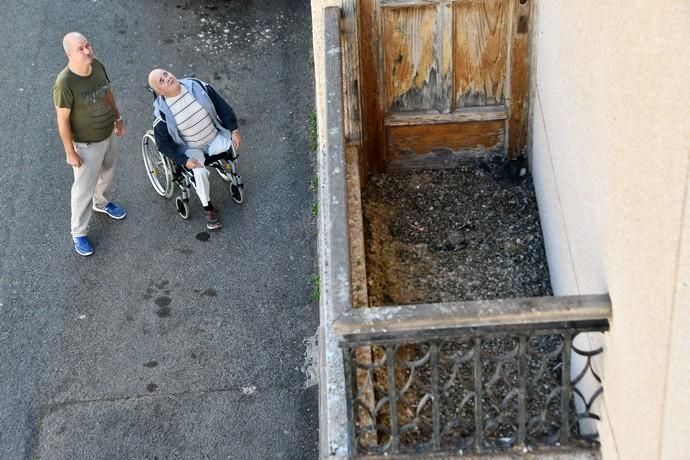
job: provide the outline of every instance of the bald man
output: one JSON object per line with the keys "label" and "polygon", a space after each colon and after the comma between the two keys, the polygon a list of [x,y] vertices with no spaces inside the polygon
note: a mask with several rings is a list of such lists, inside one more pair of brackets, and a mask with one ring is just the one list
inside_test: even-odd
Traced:
{"label": "bald man", "polygon": [[222,226],[215,209],[210,201],[210,191],[209,172],[204,165],[206,157],[222,154],[231,148],[231,141],[238,149],[241,141],[235,114],[230,105],[208,84],[195,78],[186,78],[179,81],[169,70],[155,69],[149,73],[148,82],[158,96],[154,102],[154,133],[158,149],[178,164],[193,171],[197,195],[206,212],[207,228],[211,230],[219,230]]}
{"label": "bald man", "polygon": [[71,191],[71,233],[76,252],[83,256],[89,256],[94,252],[87,235],[92,211],[103,213],[118,221],[126,216],[126,211],[106,198],[110,190],[113,178],[116,155],[115,135],[120,136],[125,135],[125,126],[115,100],[105,68],[94,56],[94,51],[86,38],[78,32],[70,32],[63,39],[63,46],[68,62],[57,78],[53,90],[53,98],[56,109],[59,134],[64,147],[67,164],[73,167],[74,181]]}

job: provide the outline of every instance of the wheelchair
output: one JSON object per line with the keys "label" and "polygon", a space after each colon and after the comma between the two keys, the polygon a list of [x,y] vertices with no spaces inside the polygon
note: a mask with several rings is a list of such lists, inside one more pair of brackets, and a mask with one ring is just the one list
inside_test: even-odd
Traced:
{"label": "wheelchair", "polygon": [[[155,191],[161,196],[169,199],[173,196],[175,189],[179,190],[179,195],[175,198],[175,203],[178,214],[184,219],[189,219],[191,214],[189,204],[190,190],[196,190],[195,178],[192,171],[177,164],[159,151],[156,145],[153,129],[149,129],[144,135],[141,142],[142,155],[148,177]],[[230,194],[234,201],[240,205],[244,200],[244,185],[237,169],[238,154],[233,142],[231,148],[222,154],[206,157],[205,166],[215,169],[223,181],[229,184]]]}

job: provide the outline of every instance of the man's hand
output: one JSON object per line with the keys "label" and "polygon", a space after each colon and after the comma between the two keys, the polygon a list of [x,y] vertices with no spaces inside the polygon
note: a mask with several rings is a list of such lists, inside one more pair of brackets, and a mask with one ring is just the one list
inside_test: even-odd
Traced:
{"label": "man's hand", "polygon": [[239,149],[241,141],[241,137],[239,132],[238,130],[236,130],[231,133],[232,141],[236,149]]}
{"label": "man's hand", "polygon": [[192,169],[196,168],[205,167],[196,160],[191,158],[190,159],[189,158],[185,164],[185,167],[188,169]]}
{"label": "man's hand", "polygon": [[66,162],[70,165],[74,167],[78,168],[82,165],[82,160],[80,156],[75,149],[72,151],[67,151],[66,154]]}
{"label": "man's hand", "polygon": [[120,137],[125,135],[126,130],[124,122],[121,118],[118,118],[115,122],[115,134]]}

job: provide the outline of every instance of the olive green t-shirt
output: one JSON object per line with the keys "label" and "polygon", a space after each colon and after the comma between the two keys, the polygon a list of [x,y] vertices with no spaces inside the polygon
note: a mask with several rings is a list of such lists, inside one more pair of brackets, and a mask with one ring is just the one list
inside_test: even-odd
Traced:
{"label": "olive green t-shirt", "polygon": [[103,64],[94,58],[92,65],[92,71],[89,76],[83,77],[75,74],[67,67],[61,71],[56,80],[53,91],[54,106],[64,108],[70,108],[70,124],[75,142],[99,142],[105,140],[113,133],[115,117],[114,100],[110,92],[110,83]]}

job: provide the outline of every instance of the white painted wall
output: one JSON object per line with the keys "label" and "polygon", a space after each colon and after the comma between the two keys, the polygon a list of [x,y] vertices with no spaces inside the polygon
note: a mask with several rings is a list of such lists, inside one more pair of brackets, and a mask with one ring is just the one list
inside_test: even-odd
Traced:
{"label": "white painted wall", "polygon": [[531,131],[532,135],[532,167],[554,290],[556,295],[610,292],[613,306],[612,330],[606,335],[604,421],[600,426],[604,459],[690,459],[690,276],[690,226],[688,190],[690,141],[690,0],[533,0],[535,8]]}

